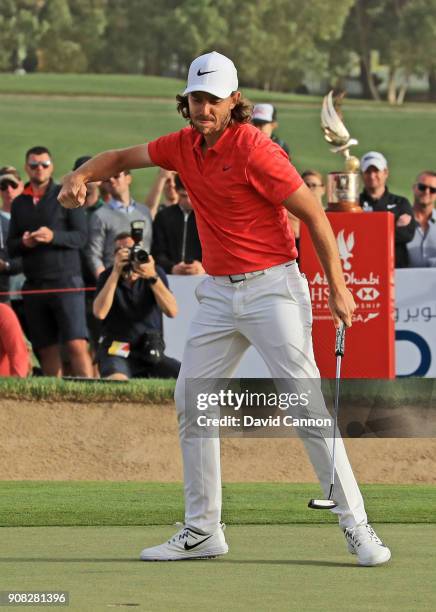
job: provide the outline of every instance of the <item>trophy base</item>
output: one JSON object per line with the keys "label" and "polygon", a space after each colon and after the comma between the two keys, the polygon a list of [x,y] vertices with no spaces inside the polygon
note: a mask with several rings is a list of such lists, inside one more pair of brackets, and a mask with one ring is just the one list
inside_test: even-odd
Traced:
{"label": "trophy base", "polygon": [[328,204],[326,211],[329,212],[345,212],[358,213],[362,213],[363,211],[362,207],[360,206],[358,202],[344,201],[340,201],[338,202],[332,202]]}
{"label": "trophy base", "polygon": [[359,204],[359,175],[357,172],[343,171],[337,172],[330,172],[327,177],[327,199],[328,203],[327,212],[364,212]]}

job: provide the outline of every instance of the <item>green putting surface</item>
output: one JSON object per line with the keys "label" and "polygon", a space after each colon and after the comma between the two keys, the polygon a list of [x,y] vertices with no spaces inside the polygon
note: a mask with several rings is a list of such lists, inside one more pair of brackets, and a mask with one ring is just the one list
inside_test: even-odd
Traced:
{"label": "green putting surface", "polygon": [[[0,527],[60,526],[157,525],[167,525],[183,519],[184,510],[183,489],[180,483],[134,482],[75,482],[1,481],[0,486]],[[334,523],[336,519],[330,511],[307,509],[309,498],[322,496],[319,484],[253,483],[224,483],[223,488],[223,519],[230,524],[285,524],[300,523],[313,524]],[[378,523],[436,523],[436,489],[435,485],[362,485],[362,491],[370,521]]]}
{"label": "green putting surface", "polygon": [[[371,568],[357,567],[354,557],[347,552],[345,541],[339,529],[332,525],[265,525],[228,527],[226,534],[231,553],[217,560],[170,563],[145,563],[138,560],[140,549],[163,542],[178,529],[172,526],[134,527],[72,527],[4,528],[0,530],[0,590],[40,591],[47,590],[69,591],[70,601],[69,610],[78,610],[82,612],[129,608],[158,612],[162,611],[239,610],[261,611],[278,610],[351,612],[355,611],[396,612],[436,610],[434,541],[436,536],[436,525],[393,525],[379,524],[376,531],[392,550],[392,560],[384,566]],[[32,610],[47,610],[38,605]]]}

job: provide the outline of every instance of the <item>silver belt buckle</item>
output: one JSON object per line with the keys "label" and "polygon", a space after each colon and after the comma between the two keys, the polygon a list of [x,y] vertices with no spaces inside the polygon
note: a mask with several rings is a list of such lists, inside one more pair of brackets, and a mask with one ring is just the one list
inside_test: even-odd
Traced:
{"label": "silver belt buckle", "polygon": [[232,283],[242,282],[242,281],[259,276],[265,274],[265,270],[260,270],[258,271],[238,274],[236,275],[229,275],[229,278]]}

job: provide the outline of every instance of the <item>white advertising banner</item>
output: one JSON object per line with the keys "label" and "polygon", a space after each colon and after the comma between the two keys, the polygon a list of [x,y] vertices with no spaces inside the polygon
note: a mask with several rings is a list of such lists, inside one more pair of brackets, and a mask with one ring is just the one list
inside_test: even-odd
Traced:
{"label": "white advertising banner", "polygon": [[[396,376],[417,376],[436,377],[436,269],[396,269]],[[204,276],[169,276],[170,289],[175,294],[179,307],[179,315],[173,319],[164,318],[166,353],[170,356],[181,360],[190,322],[198,306],[194,293],[194,289]],[[254,348],[250,348],[244,356],[235,374],[236,377],[257,378],[269,377],[268,368]],[[374,350],[377,350],[377,339],[374,337]]]}
{"label": "white advertising banner", "polygon": [[396,270],[396,310],[395,314],[396,322],[396,376],[423,376],[436,378],[436,268],[416,268],[414,269],[402,269]]}

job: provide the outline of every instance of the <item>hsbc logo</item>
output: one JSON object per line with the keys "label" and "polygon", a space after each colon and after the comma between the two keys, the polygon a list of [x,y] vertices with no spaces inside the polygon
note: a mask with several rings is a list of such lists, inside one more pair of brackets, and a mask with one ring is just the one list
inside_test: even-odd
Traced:
{"label": "hsbc logo", "polygon": [[361,300],[364,301],[374,301],[380,294],[378,290],[373,287],[361,287],[356,293],[357,297]]}
{"label": "hsbc logo", "polygon": [[347,237],[343,228],[337,235],[336,240],[340,257],[342,262],[343,268],[346,272],[347,271],[351,270],[352,265],[349,261],[353,256],[352,252],[355,244],[354,233],[355,232],[351,232]]}

